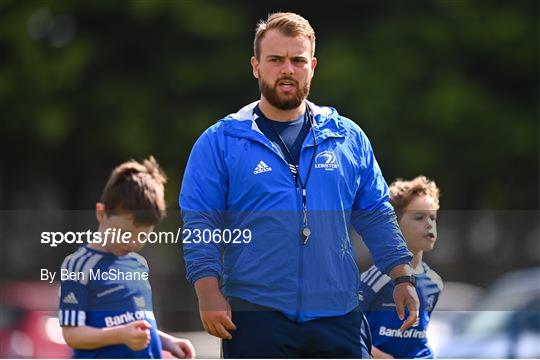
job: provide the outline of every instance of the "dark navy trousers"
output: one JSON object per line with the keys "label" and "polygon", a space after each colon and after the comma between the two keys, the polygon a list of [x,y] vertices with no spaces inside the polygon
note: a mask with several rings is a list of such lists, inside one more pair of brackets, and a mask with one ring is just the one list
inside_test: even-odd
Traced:
{"label": "dark navy trousers", "polygon": [[371,348],[371,336],[367,320],[358,308],[342,316],[322,318],[300,323],[291,320],[276,310],[253,304],[237,298],[230,298],[233,321],[238,328],[230,333],[234,337],[230,340],[222,340],[222,354],[224,358],[370,358]]}

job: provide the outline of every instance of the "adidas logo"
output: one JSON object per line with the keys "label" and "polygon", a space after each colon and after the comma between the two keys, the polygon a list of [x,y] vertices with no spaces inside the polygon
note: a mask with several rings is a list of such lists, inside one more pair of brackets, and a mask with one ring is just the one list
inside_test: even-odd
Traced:
{"label": "adidas logo", "polygon": [[262,173],[272,171],[272,168],[268,166],[262,159],[256,167],[253,173],[254,174],[256,175]]}
{"label": "adidas logo", "polygon": [[71,292],[63,298],[62,302],[66,304],[78,304],[78,301],[73,292]]}

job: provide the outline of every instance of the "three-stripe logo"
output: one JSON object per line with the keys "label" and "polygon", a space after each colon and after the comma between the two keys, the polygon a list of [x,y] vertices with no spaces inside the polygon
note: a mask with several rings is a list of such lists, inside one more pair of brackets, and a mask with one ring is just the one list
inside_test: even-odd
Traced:
{"label": "three-stripe logo", "polygon": [[256,175],[258,174],[266,172],[272,171],[272,168],[268,166],[265,162],[261,160],[257,166],[256,165],[254,172],[252,173]]}
{"label": "three-stripe logo", "polygon": [[65,296],[62,301],[63,303],[68,304],[78,304],[78,301],[74,293],[72,292],[71,292]]}

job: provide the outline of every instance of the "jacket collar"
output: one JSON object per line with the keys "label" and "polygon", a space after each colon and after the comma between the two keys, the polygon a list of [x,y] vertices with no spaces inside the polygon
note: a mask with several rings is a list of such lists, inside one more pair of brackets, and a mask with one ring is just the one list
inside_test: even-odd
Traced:
{"label": "jacket collar", "polygon": [[[229,115],[222,119],[224,127],[224,131],[226,135],[243,138],[248,138],[258,141],[269,142],[256,124],[257,115],[254,110],[259,101],[255,101],[245,106],[237,112]],[[326,139],[332,137],[345,137],[347,132],[339,115],[335,109],[328,107],[319,106],[306,100],[312,115],[315,125],[313,129],[317,143],[320,143]],[[311,147],[315,143],[311,132],[309,132],[306,145]]]}

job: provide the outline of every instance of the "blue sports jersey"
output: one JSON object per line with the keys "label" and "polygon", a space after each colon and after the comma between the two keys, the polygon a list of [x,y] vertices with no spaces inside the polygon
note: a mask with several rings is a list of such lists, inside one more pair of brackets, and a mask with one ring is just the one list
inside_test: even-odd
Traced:
{"label": "blue sports jersey", "polygon": [[361,275],[359,294],[360,305],[368,320],[372,336],[373,345],[379,349],[398,358],[432,358],[433,354],[428,344],[426,333],[431,313],[436,304],[443,287],[442,278],[422,262],[423,272],[415,275],[417,280],[417,291],[420,302],[419,320],[411,327],[403,332],[399,331],[403,321],[398,318],[393,297],[393,285],[390,277],[382,273],[374,266],[370,268]]}
{"label": "blue sports jersey", "polygon": [[[125,345],[117,345],[107,346],[91,350],[74,349],[74,358],[161,358],[161,344],[157,331],[157,326],[153,311],[150,282],[144,279],[144,273],[148,274],[149,269],[145,259],[136,253],[130,253],[124,256],[116,256],[111,253],[103,252],[84,246],[72,254],[66,257],[61,267],[61,286],[59,320],[61,326],[88,326],[98,328],[112,327],[129,323],[138,320],[147,320],[151,325],[151,341],[148,347],[140,351],[134,351]],[[73,277],[68,279],[68,274]]]}

